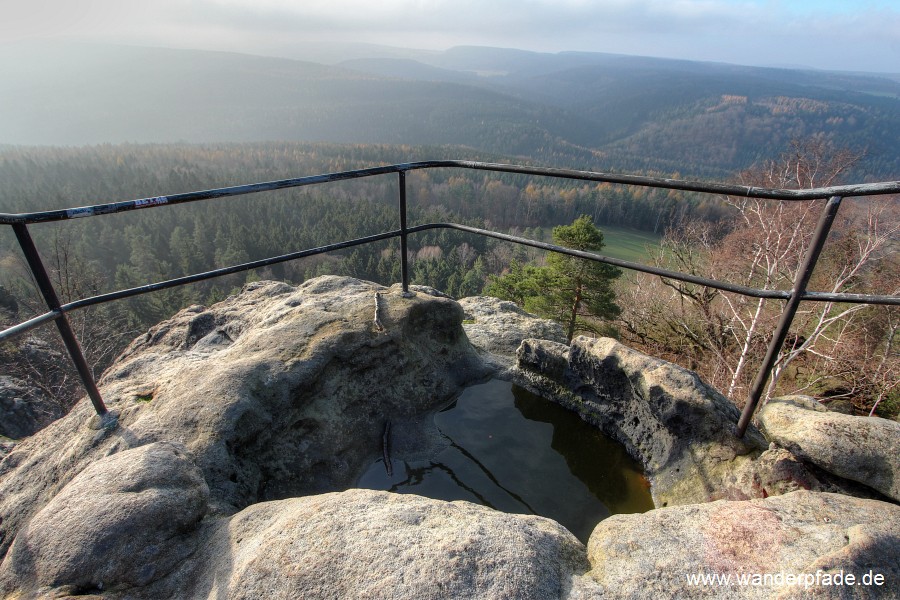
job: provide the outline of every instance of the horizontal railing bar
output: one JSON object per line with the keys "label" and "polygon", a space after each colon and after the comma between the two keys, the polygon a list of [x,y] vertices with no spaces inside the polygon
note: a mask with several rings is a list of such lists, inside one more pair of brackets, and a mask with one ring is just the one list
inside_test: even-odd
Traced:
{"label": "horizontal railing bar", "polygon": [[65,312],[121,299],[201,281],[213,278],[298,259],[392,238],[400,236],[400,231],[391,231],[351,240],[254,261],[201,273],[96,296],[68,303],[61,306],[61,310]]}
{"label": "horizontal railing bar", "polygon": [[[628,269],[696,284],[758,298],[787,300],[791,296],[791,291],[758,289],[701,277],[592,253],[586,252],[520,237],[453,223],[435,223],[409,227],[408,233],[439,228],[450,228],[537,248],[601,262]],[[872,304],[881,305],[900,305],[900,296],[815,292],[806,292],[799,297],[805,301]]]}
{"label": "horizontal railing bar", "polygon": [[99,295],[64,304],[59,308],[4,330],[0,332],[0,341],[17,336],[33,329],[68,312],[100,304],[205,280],[217,277],[280,263],[350,247],[397,237],[401,235],[399,231],[392,231],[347,241],[268,258],[160,282]]}
{"label": "horizontal railing bar", "polygon": [[63,310],[57,309],[43,314],[8,328],[0,332],[0,341],[18,336],[38,327],[43,324],[56,319],[60,317],[64,314]]}
{"label": "horizontal railing bar", "polygon": [[257,193],[361,178],[397,172],[401,170],[396,164],[388,166],[326,174],[221,188],[104,204],[40,212],[13,214],[0,213],[0,224],[52,222],[71,219],[132,211],[142,209]]}
{"label": "horizontal railing bar", "polygon": [[[407,228],[409,233],[439,228],[450,228],[564,254],[610,264],[631,270],[647,273],[753,297],[759,298],[787,300],[792,292],[781,290],[768,290],[738,285],[660,268],[606,256],[582,251],[510,235],[453,223],[432,223]],[[900,305],[900,296],[818,292],[805,292],[799,296],[803,301],[889,305]]]}
{"label": "horizontal railing bar", "polygon": [[801,301],[844,303],[900,306],[900,297],[896,296],[840,293],[810,292],[806,292],[800,295]]}
{"label": "horizontal railing bar", "polygon": [[[48,312],[0,332],[0,341],[17,336],[74,310],[222,276],[373,242],[400,237],[402,231],[396,230],[347,241],[295,252],[160,282],[99,295],[64,304],[57,310]],[[788,300],[791,292],[780,290],[766,290],[737,285],[606,256],[577,250],[529,239],[453,223],[430,223],[407,228],[408,234],[434,229],[454,229],[545,250],[605,263],[632,270],[758,298]],[[805,301],[870,304],[877,305],[900,305],[900,296],[805,292],[800,298]]]}
{"label": "horizontal railing bar", "polygon": [[846,197],[888,194],[900,194],[900,181],[850,185],[802,190],[775,189],[674,179],[551,168],[536,167],[469,161],[446,160],[414,162],[229,187],[58,210],[16,214],[0,213],[0,224],[51,222],[170,205],[341,181],[393,173],[434,168],[460,168],[498,172],[650,187],[726,195],[791,201],[823,199],[836,195]]}
{"label": "horizontal railing bar", "polygon": [[453,223],[435,223],[411,227],[407,230],[411,233],[431,229],[446,228],[459,230],[532,247],[609,264],[620,267],[705,286],[759,298],[786,299],[790,297],[790,292],[778,290],[762,290],[728,283],[619,259],[520,237]]}
{"label": "horizontal railing bar", "polygon": [[900,181],[895,181],[866,184],[856,184],[807,189],[783,189],[727,184],[642,176],[541,167],[537,167],[469,161],[429,161],[420,163],[410,163],[406,165],[398,165],[408,170],[439,167],[455,167],[479,170],[581,180],[698,192],[734,196],[790,201],[826,199],[836,195],[844,197],[852,197],[891,194],[900,194]]}
{"label": "horizontal railing bar", "polygon": [[[806,286],[842,198],[900,193],[900,181],[798,190],[773,189],[652,177],[468,161],[426,161],[391,165],[142,199],[50,211],[14,214],[0,213],[0,224],[11,225],[51,311],[0,332],[0,341],[22,334],[54,319],[97,413],[102,417],[109,415],[66,315],[69,311],[324,253],[397,237],[401,238],[402,288],[406,296],[408,288],[406,242],[408,234],[433,229],[453,229],[518,244],[752,297],[787,300],[780,324],[769,346],[769,350],[737,429],[738,437],[742,437],[774,363],[770,358],[781,345],[800,302],[805,301],[869,304],[900,305],[900,297],[878,295],[807,292]],[[642,264],[455,223],[432,223],[407,228],[406,199],[406,175],[408,171],[442,167],[460,168],[506,173],[659,188],[725,195],[790,201],[824,199],[829,200],[793,291],[758,289]],[[218,269],[77,300],[61,306],[27,230],[27,224],[59,221],[227,197],[389,174],[399,173],[400,229]]]}

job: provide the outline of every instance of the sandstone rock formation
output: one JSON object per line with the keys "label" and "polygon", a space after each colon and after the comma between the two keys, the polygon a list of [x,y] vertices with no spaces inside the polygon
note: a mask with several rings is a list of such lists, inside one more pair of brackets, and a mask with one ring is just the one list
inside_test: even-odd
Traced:
{"label": "sandstone rock formation", "polygon": [[73,592],[144,586],[168,573],[196,550],[197,538],[190,535],[206,512],[209,491],[200,471],[180,446],[165,441],[121,452],[97,461],[80,473],[19,532],[0,566],[0,590],[8,594],[22,588],[65,588]]}
{"label": "sandstone rock formation", "polygon": [[758,419],[765,434],[771,441],[830,473],[864,484],[900,502],[900,423],[876,417],[853,416],[830,411],[811,398],[793,396],[770,400],[758,413]]}
{"label": "sandstone rock formation", "polygon": [[9,376],[0,376],[0,436],[16,439],[30,435],[40,428],[36,421],[35,415],[27,410],[30,403],[27,397],[34,392],[26,388],[23,383]]}
{"label": "sandstone rock formation", "polygon": [[[590,537],[588,553],[592,568],[588,576],[602,587],[597,597],[614,598],[895,598],[900,577],[900,507],[880,501],[855,498],[837,494],[799,491],[780,496],[743,502],[724,501],[659,509],[640,515],[615,515],[601,522]],[[822,585],[822,575],[834,576],[842,571],[858,581],[870,571],[883,577],[881,585]],[[741,586],[736,582],[741,575],[782,574],[782,584]],[[691,585],[687,577],[694,575],[731,576],[732,584]],[[784,574],[815,576],[820,571],[819,584],[784,585]]]}
{"label": "sandstone rock formation", "polygon": [[30,386],[24,381],[3,374],[0,378],[0,436],[16,439],[30,436],[62,415],[62,410],[58,405],[52,402],[38,389]]}
{"label": "sandstone rock formation", "polygon": [[565,597],[574,573],[582,573],[588,568],[583,546],[571,533],[549,519],[531,516],[510,515],[465,502],[445,502],[421,497],[368,490],[349,491],[256,504],[212,526],[204,536],[203,551],[172,577],[147,591],[147,595],[202,598],[220,595],[230,598],[389,598],[397,599],[494,598],[555,599]]}
{"label": "sandstone rock formation", "polygon": [[514,362],[517,350],[523,340],[533,338],[563,343],[567,340],[561,325],[553,321],[537,317],[526,312],[512,302],[484,296],[459,299],[459,303],[465,312],[464,330],[471,343],[488,359],[501,366],[511,366]]}
{"label": "sandstone rock formation", "polygon": [[[453,300],[418,293],[410,299],[391,289],[349,278],[320,277],[298,287],[272,282],[248,284],[242,293],[212,307],[191,306],[134,341],[99,383],[108,407],[119,414],[118,428],[94,430],[88,427],[92,410],[86,400],[42,432],[17,444],[0,465],[0,554],[4,553],[21,528],[80,472],[102,456],[159,441],[182,443],[199,467],[210,489],[210,511],[226,515],[258,501],[346,488],[356,479],[366,462],[379,454],[385,421],[406,418],[443,407],[462,386],[488,372],[461,330],[462,310]],[[373,322],[376,291],[379,295],[381,330]]]}
{"label": "sandstone rock formation", "polygon": [[765,437],[752,425],[742,441],[732,434],[739,415],[734,405],[690,371],[623,346],[614,340],[579,337],[569,347],[544,340],[525,340],[519,349],[516,378],[533,390],[569,408],[625,444],[631,453],[642,461],[651,480],[654,500],[658,507],[725,499],[736,500],[767,497],[799,490],[838,492],[868,498],[896,497],[895,475],[900,467],[900,432],[893,421],[832,413],[810,398],[796,397],[770,401],[759,417],[765,428]]}
{"label": "sandstone rock formation", "polygon": [[[214,307],[189,307],[135,341],[100,382],[101,392],[118,417],[117,427],[92,429],[90,405],[84,400],[66,417],[0,453],[0,595],[21,598],[76,596],[113,599],[202,598],[517,598],[848,597],[891,597],[895,587],[826,588],[689,586],[687,574],[879,572],[891,585],[900,580],[900,508],[892,503],[796,489],[823,489],[786,441],[769,446],[756,429],[743,442],[730,435],[738,411],[692,373],[628,349],[611,340],[576,339],[571,346],[531,339],[520,345],[517,370],[507,370],[502,358],[527,331],[555,336],[553,328],[498,302],[474,298],[463,302],[474,322],[465,326],[482,355],[465,338],[461,305],[422,287],[409,299],[392,289],[348,278],[323,276],[297,287],[260,281]],[[409,450],[429,438],[421,424],[461,388],[497,369],[566,405],[625,442],[651,472],[658,509],[640,515],[617,515],[599,524],[586,547],[561,526],[546,518],[501,513],[471,504],[347,488],[381,450],[385,422],[393,422]],[[883,450],[896,455],[897,439]]]}
{"label": "sandstone rock formation", "polygon": [[595,339],[582,336],[574,339],[570,347],[538,340],[526,340],[519,349],[518,364],[525,381],[536,391],[569,407],[626,445],[633,454],[641,459],[653,483],[653,497],[657,506],[702,502],[722,498],[742,499],[762,495],[761,490],[739,489],[736,473],[750,464],[768,445],[754,428],[741,441],[733,433],[739,414],[734,405],[691,372],[665,361],[647,356],[608,338]]}
{"label": "sandstone rock formation", "polygon": [[[0,593],[14,597],[62,597],[67,594],[111,599],[206,598],[386,598],[398,599],[489,598],[569,599],[718,598],[894,597],[892,584],[900,575],[900,506],[834,494],[800,491],[763,500],[717,502],[658,509],[642,515],[614,515],[599,524],[586,547],[557,523],[542,517],[506,514],[465,502],[449,502],[369,490],[355,490],[256,503],[231,516],[210,516],[201,524],[207,491],[188,455],[177,444],[154,443],[101,458],[79,475],[21,531],[0,567]],[[738,576],[787,574],[808,576],[850,574],[859,580],[868,572],[880,576],[881,585],[836,588],[813,583],[738,586]],[[734,577],[732,584],[690,582],[689,576]]]}

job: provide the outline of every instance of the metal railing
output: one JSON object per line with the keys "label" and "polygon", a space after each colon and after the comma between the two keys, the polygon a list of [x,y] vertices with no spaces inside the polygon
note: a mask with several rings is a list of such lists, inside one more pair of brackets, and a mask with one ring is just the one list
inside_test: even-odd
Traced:
{"label": "metal railing", "polygon": [[[743,436],[759,402],[800,303],[804,301],[900,305],[900,297],[882,295],[810,292],[806,288],[844,197],[900,194],[900,181],[799,190],[777,189],[594,172],[465,161],[424,161],[363,169],[83,207],[21,214],[0,214],[0,225],[11,225],[49,311],[0,332],[0,341],[22,334],[49,321],[54,321],[97,414],[106,426],[115,426],[115,417],[107,409],[66,315],[74,310],[226,275],[328,252],[399,237],[402,286],[404,294],[409,294],[407,239],[410,234],[433,229],[448,228],[572,256],[752,297],[787,301],[736,428],[736,435]],[[559,246],[543,242],[453,223],[432,223],[408,227],[407,222],[406,173],[431,168],[457,168],[618,184],[785,201],[828,200],[790,291],[753,288]],[[141,286],[112,292],[61,304],[28,230],[29,225],[150,208],[383,175],[398,173],[399,229]]]}

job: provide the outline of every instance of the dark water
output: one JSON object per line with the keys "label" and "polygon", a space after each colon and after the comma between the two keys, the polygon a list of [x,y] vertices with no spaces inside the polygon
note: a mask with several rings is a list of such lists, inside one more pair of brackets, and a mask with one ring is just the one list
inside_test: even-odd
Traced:
{"label": "dark water", "polygon": [[443,500],[466,500],[511,513],[535,514],[551,518],[565,526],[585,543],[596,524],[612,514],[643,512],[653,508],[649,487],[639,465],[627,455],[623,447],[590,426],[573,413],[508,382],[494,380],[466,389],[452,405],[435,416],[435,424],[444,445],[432,458],[409,460],[391,456],[392,476],[388,476],[382,459],[377,460],[360,479],[358,487],[421,495]]}

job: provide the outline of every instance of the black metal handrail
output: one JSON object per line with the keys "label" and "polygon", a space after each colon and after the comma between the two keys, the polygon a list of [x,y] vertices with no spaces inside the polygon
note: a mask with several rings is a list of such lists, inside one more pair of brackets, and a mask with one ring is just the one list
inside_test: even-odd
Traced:
{"label": "black metal handrail", "polygon": [[[736,435],[743,436],[761,397],[800,302],[813,301],[900,305],[900,296],[809,292],[806,288],[843,197],[900,194],[900,181],[840,186],[801,190],[778,189],[595,172],[466,161],[422,161],[171,195],[58,210],[15,214],[0,213],[0,223],[11,226],[48,307],[48,312],[1,331],[0,341],[22,334],[49,321],[54,321],[97,413],[108,427],[115,425],[115,417],[107,410],[66,314],[74,310],[204,280],[332,251],[399,237],[402,287],[404,294],[409,294],[407,235],[431,229],[448,228],[595,261],[753,297],[787,300],[785,307],[736,428]],[[828,200],[791,291],[758,289],[577,250],[525,238],[453,223],[433,223],[407,227],[406,172],[432,168],[458,168],[609,183],[786,201]],[[199,201],[369,177],[392,173],[399,175],[398,210],[400,229],[295,252],[100,295],[61,304],[27,228],[31,224],[68,220]]]}

